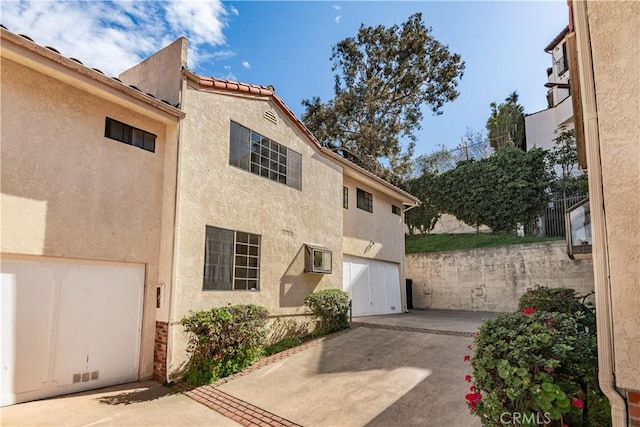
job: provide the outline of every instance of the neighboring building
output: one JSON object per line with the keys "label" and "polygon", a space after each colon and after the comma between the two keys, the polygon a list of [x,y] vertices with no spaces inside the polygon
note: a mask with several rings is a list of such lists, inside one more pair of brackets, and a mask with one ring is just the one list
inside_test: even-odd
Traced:
{"label": "neighboring building", "polygon": [[[569,130],[574,128],[573,107],[570,87],[571,82],[569,66],[569,55],[567,47],[567,36],[570,28],[566,27],[544,48],[545,52],[550,54],[552,66],[547,69],[547,98],[548,108],[525,116],[525,125],[527,149],[540,148],[550,150],[555,147],[555,139],[561,128]],[[562,172],[560,167],[556,165],[556,171],[560,176]],[[580,174],[577,166],[572,174]]]}
{"label": "neighboring building", "polygon": [[2,405],[139,379],[175,379],[185,363],[187,338],[179,321],[190,312],[229,304],[252,303],[265,306],[273,316],[293,316],[305,322],[304,296],[323,288],[343,288],[351,293],[355,315],[404,312],[404,209],[419,203],[416,198],[324,148],[271,88],[200,76],[186,69],[187,40],[181,39],[113,79],[2,28],[2,333]]}
{"label": "neighboring building", "polygon": [[[228,304],[252,303],[265,306],[272,315],[304,316],[303,299],[310,293],[321,288],[344,288],[352,295],[354,315],[400,313],[404,306],[404,235],[403,230],[404,206],[417,204],[418,200],[323,147],[271,88],[196,75],[186,68],[187,40],[181,39],[119,76],[123,81],[180,103],[186,117],[181,126],[179,157],[174,283],[157,316],[158,330],[167,332],[167,372],[156,373],[173,379],[186,361],[186,338],[179,320],[190,312]],[[317,272],[309,272],[310,256],[317,261]],[[169,71],[182,70],[181,75]]]}
{"label": "neighboring building", "polygon": [[580,100],[575,110],[578,152],[581,165],[589,173],[589,212],[586,216],[591,225],[598,340],[600,386],[609,398],[612,409],[613,426],[640,427],[640,159],[640,72],[640,2],[572,1],[570,5],[571,52],[575,52],[576,61],[572,73],[580,83],[573,81],[573,96]]}
{"label": "neighboring building", "polygon": [[2,61],[1,100],[2,105],[0,198],[1,212],[1,302],[0,405],[4,405],[152,377],[153,372],[156,284],[171,280],[164,266],[171,262],[171,252],[160,242],[171,237],[178,123],[185,114],[174,107],[58,54],[54,49],[43,47],[2,28],[0,48]]}

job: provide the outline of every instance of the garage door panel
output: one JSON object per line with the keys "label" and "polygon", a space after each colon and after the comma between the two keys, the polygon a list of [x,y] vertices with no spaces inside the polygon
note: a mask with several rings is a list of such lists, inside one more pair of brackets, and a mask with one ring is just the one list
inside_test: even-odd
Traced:
{"label": "garage door panel", "polygon": [[369,273],[367,264],[353,260],[350,264],[351,280],[350,292],[352,300],[352,310],[354,315],[360,315],[364,313],[368,313],[371,309],[370,302],[369,277]]}
{"label": "garage door panel", "polygon": [[[143,265],[90,262],[75,260],[16,260],[2,260],[2,374],[2,405],[20,402],[135,380],[138,376],[145,269]],[[26,305],[20,301],[29,301]]]}
{"label": "garage door panel", "polygon": [[387,301],[387,306],[390,312],[401,312],[400,286],[399,265],[387,264],[384,270]]}
{"label": "garage door panel", "polygon": [[343,289],[349,293],[353,304],[353,316],[398,313],[402,312],[399,281],[399,265],[394,263],[348,256],[344,256],[343,279]]}
{"label": "garage door panel", "polygon": [[389,311],[389,307],[387,303],[387,287],[385,281],[385,266],[382,262],[371,261],[369,268],[372,279],[370,283],[371,293],[371,312],[375,314],[386,313]]}
{"label": "garage door panel", "polygon": [[3,395],[12,389],[19,393],[40,389],[42,382],[46,381],[48,369],[47,363],[49,354],[51,313],[54,295],[53,289],[45,284],[53,279],[52,272],[41,263],[33,264],[2,259],[2,279],[0,295],[2,310],[2,353],[1,370]]}
{"label": "garage door panel", "polygon": [[137,379],[139,351],[131,352],[114,352],[109,350],[115,347],[138,348],[137,344],[141,333],[140,327],[134,325],[141,325],[142,313],[142,303],[144,284],[144,271],[137,269],[121,270],[116,277],[113,273],[108,278],[105,272],[98,270],[92,273],[92,277],[99,277],[93,288],[91,306],[95,308],[94,313],[109,313],[109,316],[92,316],[93,331],[99,331],[88,336],[91,357],[88,364],[88,371],[100,370],[99,376],[123,378],[133,380]]}

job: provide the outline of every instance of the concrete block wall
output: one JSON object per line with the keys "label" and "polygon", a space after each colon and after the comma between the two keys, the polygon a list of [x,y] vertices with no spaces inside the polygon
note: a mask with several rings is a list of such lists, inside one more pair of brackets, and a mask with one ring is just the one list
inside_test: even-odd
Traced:
{"label": "concrete block wall", "polygon": [[418,308],[503,312],[516,310],[519,297],[528,289],[538,285],[552,287],[567,287],[575,289],[579,294],[586,294],[594,290],[593,268],[591,260],[571,260],[567,255],[565,241],[535,244],[515,245],[501,247],[422,254],[406,255],[405,266],[406,278],[412,280],[413,307]]}

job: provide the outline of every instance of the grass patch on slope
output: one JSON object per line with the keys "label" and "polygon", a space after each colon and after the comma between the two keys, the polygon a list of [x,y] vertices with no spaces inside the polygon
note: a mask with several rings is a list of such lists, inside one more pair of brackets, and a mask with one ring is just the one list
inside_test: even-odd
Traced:
{"label": "grass patch on slope", "polygon": [[405,240],[405,254],[425,253],[458,250],[466,250],[487,247],[495,247],[519,244],[535,243],[539,243],[560,240],[564,239],[561,237],[539,237],[525,236],[521,237],[508,234],[500,234],[479,233],[475,234],[442,234],[407,236]]}

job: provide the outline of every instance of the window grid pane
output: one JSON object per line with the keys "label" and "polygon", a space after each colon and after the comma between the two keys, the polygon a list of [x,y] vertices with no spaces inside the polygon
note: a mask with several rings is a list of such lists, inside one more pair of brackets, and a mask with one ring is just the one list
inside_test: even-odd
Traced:
{"label": "window grid pane", "polygon": [[301,190],[301,155],[286,147],[234,122],[231,122],[229,164],[243,169],[272,180]]}
{"label": "window grid pane", "polygon": [[260,262],[259,258],[260,248],[260,235],[223,229],[215,227],[207,226],[205,240],[205,257],[203,283],[203,290],[259,290],[259,276]]}

